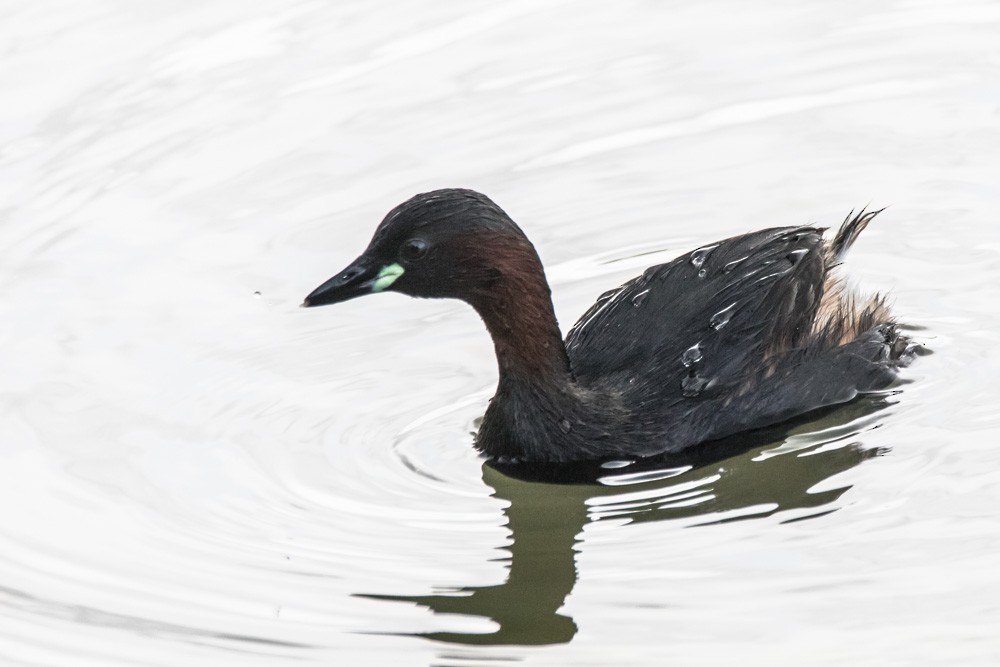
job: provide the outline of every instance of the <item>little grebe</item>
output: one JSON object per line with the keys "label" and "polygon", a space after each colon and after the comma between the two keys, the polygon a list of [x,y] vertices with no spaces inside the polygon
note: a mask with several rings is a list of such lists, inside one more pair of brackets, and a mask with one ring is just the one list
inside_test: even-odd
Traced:
{"label": "little grebe", "polygon": [[483,319],[494,343],[499,367],[498,389],[484,415],[475,446],[492,459],[557,462],[643,457],[673,453],[699,443],[774,424],[818,408],[853,400],[858,394],[887,387],[911,356],[907,339],[899,333],[882,296],[857,299],[832,271],[878,211],[849,215],[831,242],[822,238],[823,229],[809,226],[771,228],[709,244],[665,263],[602,295],[562,340],[543,268],[535,249],[518,226],[490,198],[470,190],[448,189],[420,194],[394,208],[382,221],[364,254],[305,298],[304,307],[332,304],[374,292],[395,291],[416,297],[457,298],[469,303]]}

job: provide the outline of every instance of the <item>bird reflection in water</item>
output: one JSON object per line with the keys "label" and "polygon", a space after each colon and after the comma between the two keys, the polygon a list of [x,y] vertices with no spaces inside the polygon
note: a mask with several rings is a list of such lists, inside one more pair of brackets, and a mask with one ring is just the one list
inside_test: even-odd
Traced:
{"label": "bird reflection in water", "polygon": [[571,642],[578,629],[573,619],[559,611],[578,580],[574,554],[582,547],[579,538],[585,524],[609,518],[634,522],[681,520],[699,526],[787,513],[786,522],[820,517],[838,509],[837,502],[851,485],[813,492],[818,484],[886,451],[856,442],[859,432],[875,427],[873,416],[890,404],[887,395],[866,397],[789,424],[702,446],[695,455],[612,468],[592,464],[579,466],[532,466],[529,470],[488,462],[483,465],[483,481],[494,489],[493,497],[509,502],[505,512],[513,543],[508,548],[508,579],[500,585],[446,589],[430,595],[357,595],[364,598],[414,603],[438,614],[457,614],[491,620],[497,629],[487,633],[447,631],[406,634],[458,645],[545,645]]}

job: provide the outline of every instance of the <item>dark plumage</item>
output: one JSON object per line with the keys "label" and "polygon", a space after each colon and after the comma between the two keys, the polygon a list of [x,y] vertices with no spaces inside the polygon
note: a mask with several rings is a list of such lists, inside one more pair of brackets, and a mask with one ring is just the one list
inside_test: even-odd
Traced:
{"label": "dark plumage", "polygon": [[767,229],[709,244],[656,267],[600,297],[562,341],[541,262],[520,228],[492,200],[474,191],[455,189],[419,194],[393,209],[379,226],[368,248],[356,261],[307,297],[304,306],[334,303],[375,291],[392,290],[419,297],[447,297],[465,300],[481,315],[494,341],[500,374],[497,392],[484,417],[475,445],[492,458],[555,462],[643,457],[676,452],[693,445],[772,424],[888,386],[910,357],[907,339],[899,334],[882,296],[857,300],[831,272],[878,211],[849,215],[831,243],[822,239],[823,229],[806,226]]}

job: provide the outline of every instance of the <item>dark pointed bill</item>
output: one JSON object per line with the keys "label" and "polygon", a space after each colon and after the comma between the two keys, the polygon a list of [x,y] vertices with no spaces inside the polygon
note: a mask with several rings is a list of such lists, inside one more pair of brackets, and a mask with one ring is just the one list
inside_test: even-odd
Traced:
{"label": "dark pointed bill", "polygon": [[309,307],[333,304],[368,294],[383,291],[392,285],[404,272],[403,267],[396,263],[383,266],[373,262],[364,257],[360,257],[342,271],[321,285],[306,297],[302,306]]}

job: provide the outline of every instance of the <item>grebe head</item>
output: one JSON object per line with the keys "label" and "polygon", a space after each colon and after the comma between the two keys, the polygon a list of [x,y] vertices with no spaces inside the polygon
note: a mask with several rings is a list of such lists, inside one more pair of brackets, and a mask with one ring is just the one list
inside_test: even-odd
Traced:
{"label": "grebe head", "polygon": [[535,251],[518,226],[489,197],[473,191],[462,189],[445,189],[417,195],[392,209],[377,228],[367,249],[350,265],[309,294],[303,303],[306,307],[333,304],[368,294],[386,291],[395,291],[415,297],[434,298],[458,298],[475,304],[488,296],[506,276],[521,272],[532,274],[542,270]]}

